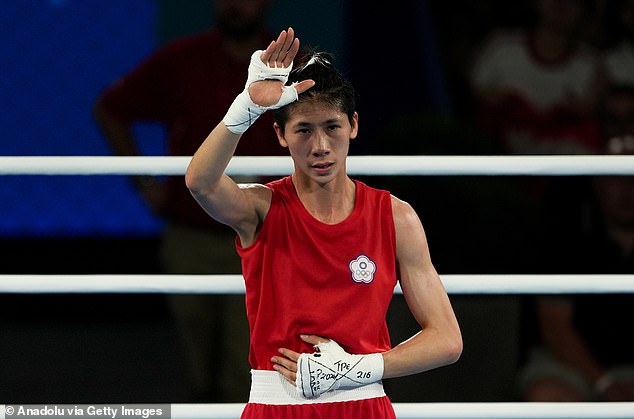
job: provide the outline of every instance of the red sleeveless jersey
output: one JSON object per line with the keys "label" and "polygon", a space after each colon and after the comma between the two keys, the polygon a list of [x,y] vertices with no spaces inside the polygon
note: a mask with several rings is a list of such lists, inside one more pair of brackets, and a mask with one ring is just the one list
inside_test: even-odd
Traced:
{"label": "red sleeveless jersey", "polygon": [[267,184],[273,191],[270,208],[255,242],[244,249],[237,240],[238,252],[242,258],[242,267],[246,285],[246,304],[251,336],[249,360],[253,369],[272,370],[271,356],[278,355],[278,348],[284,347],[299,352],[314,352],[313,348],[299,339],[299,334],[314,334],[335,340],[349,353],[359,354],[383,352],[391,348],[386,321],[386,313],[397,282],[395,229],[389,192],[371,188],[356,180],[356,198],[354,210],[344,221],[334,225],[324,224],[309,214],[299,199],[290,176]]}

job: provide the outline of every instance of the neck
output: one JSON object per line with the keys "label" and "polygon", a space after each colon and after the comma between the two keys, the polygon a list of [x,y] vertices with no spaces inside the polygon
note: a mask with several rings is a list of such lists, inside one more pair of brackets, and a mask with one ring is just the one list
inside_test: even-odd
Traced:
{"label": "neck", "polygon": [[322,184],[315,183],[309,179],[304,179],[300,176],[294,173],[292,179],[298,196],[303,205],[310,214],[321,222],[328,224],[336,224],[346,219],[354,211],[356,196],[356,184],[347,176],[335,179],[329,182]]}

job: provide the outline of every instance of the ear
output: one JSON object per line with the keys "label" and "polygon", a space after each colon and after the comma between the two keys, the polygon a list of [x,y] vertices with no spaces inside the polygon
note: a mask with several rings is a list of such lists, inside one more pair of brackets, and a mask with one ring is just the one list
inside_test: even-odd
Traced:
{"label": "ear", "polygon": [[285,139],[281,128],[278,124],[277,122],[274,122],[273,126],[277,136],[279,144],[284,148],[288,148],[288,144]]}
{"label": "ear", "polygon": [[358,123],[359,117],[357,112],[356,111],[353,115],[353,121],[352,130],[350,135],[350,139],[352,140],[356,138],[358,134]]}

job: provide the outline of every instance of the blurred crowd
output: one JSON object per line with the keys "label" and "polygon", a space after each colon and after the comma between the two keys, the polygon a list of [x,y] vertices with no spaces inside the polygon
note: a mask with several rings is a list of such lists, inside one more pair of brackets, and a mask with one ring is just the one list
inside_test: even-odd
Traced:
{"label": "blurred crowd", "polygon": [[[346,29],[347,49],[342,59],[359,94],[360,141],[352,147],[357,154],[426,154],[469,155],[632,154],[634,150],[634,0],[554,0],[447,2],[409,1],[397,8],[360,0],[348,1]],[[402,177],[376,178],[369,182],[407,200],[422,214],[440,273],[633,273],[634,223],[634,181],[630,176],[606,177],[528,177],[497,179],[437,179]],[[216,0],[216,21],[212,30],[169,43],[110,86],[96,104],[96,117],[117,155],[139,154],[131,126],[137,121],[159,121],[167,127],[170,154],[191,155],[243,87],[245,71],[251,51],[266,45],[271,33],[265,22],[273,0]],[[522,302],[522,341],[517,369],[517,394],[523,400],[634,400],[634,346],[624,342],[622,324],[632,317],[632,298],[628,295],[545,298],[537,297]],[[246,400],[248,376],[245,352],[247,335],[243,303],[238,297],[175,297],[169,302],[191,359],[190,374],[192,400],[229,401]],[[161,255],[166,273],[238,273],[240,269],[229,232],[205,218],[178,181],[138,177],[131,180],[149,206],[167,220]],[[238,154],[277,154],[270,120],[262,118],[242,141]],[[386,29],[369,34],[368,27],[385,27],[385,21],[398,28],[402,42],[385,39]],[[375,62],[372,49],[390,46],[393,61]],[[504,246],[490,244],[503,235]],[[397,313],[393,326],[399,329]]]}

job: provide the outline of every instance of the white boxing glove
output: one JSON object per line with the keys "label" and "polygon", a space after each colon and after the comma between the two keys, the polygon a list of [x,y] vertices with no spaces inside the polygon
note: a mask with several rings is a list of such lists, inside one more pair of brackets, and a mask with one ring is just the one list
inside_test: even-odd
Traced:
{"label": "white boxing glove", "polygon": [[264,51],[258,50],[252,54],[248,72],[248,76],[244,91],[237,96],[223,119],[225,126],[232,132],[236,134],[242,134],[254,123],[257,118],[267,110],[279,108],[297,100],[298,96],[296,89],[292,86],[283,86],[280,100],[274,105],[265,107],[255,104],[249,95],[248,89],[251,84],[258,81],[269,80],[279,80],[284,84],[288,81],[288,76],[292,68],[292,64],[288,67],[270,67],[261,60],[261,56]]}
{"label": "white boxing glove", "polygon": [[379,353],[363,355],[355,355],[346,353],[335,341],[331,340],[314,346],[319,351],[311,354],[301,354],[297,363],[296,386],[305,398],[315,398],[325,392],[341,388],[355,388],[382,380],[384,367],[383,356]]}

